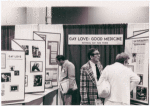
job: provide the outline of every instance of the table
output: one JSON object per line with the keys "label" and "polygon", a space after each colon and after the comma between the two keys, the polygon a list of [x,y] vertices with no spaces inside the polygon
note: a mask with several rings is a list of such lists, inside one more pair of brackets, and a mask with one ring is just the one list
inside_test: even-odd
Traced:
{"label": "table", "polygon": [[[29,94],[25,94],[25,99],[21,101],[10,101],[12,102],[6,101],[2,102],[3,105],[7,105],[16,104],[20,104],[25,105],[27,103],[31,102],[35,100],[37,100],[44,97],[48,94],[56,90],[58,90],[58,87],[52,87],[54,88],[45,89],[45,92],[33,93]],[[57,95],[57,94],[56,93],[56,95]]]}

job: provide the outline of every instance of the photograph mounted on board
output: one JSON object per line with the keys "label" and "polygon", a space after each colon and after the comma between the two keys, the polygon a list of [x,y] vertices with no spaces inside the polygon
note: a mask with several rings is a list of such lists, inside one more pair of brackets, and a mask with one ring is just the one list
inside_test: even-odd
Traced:
{"label": "photograph mounted on board", "polygon": [[145,87],[137,86],[136,89],[136,99],[144,101],[147,101],[147,88]]}
{"label": "photograph mounted on board", "polygon": [[11,82],[11,73],[1,73],[1,82]]}
{"label": "photograph mounted on board", "polygon": [[22,45],[22,46],[25,51],[25,55],[29,55],[29,46],[27,45]]}
{"label": "photograph mounted on board", "polygon": [[14,71],[15,67],[16,66],[10,66],[10,71]]}
{"label": "photograph mounted on board", "polygon": [[136,62],[136,53],[132,53],[132,63]]}
{"label": "photograph mounted on board", "polygon": [[15,85],[12,86],[11,84],[10,89],[11,92],[15,91],[19,91],[18,86],[17,84],[17,86]]}
{"label": "photograph mounted on board", "polygon": [[33,58],[40,58],[41,56],[41,51],[40,51],[38,46],[32,46],[32,54]]}
{"label": "photograph mounted on board", "polygon": [[19,71],[17,70],[15,71],[14,72],[14,76],[19,76]]}
{"label": "photograph mounted on board", "polygon": [[30,72],[42,72],[43,70],[42,71],[43,66],[43,62],[41,61],[31,61],[30,64],[31,67]]}
{"label": "photograph mounted on board", "polygon": [[42,86],[42,75],[35,75],[34,78],[34,86],[33,84],[34,87],[38,86]]}

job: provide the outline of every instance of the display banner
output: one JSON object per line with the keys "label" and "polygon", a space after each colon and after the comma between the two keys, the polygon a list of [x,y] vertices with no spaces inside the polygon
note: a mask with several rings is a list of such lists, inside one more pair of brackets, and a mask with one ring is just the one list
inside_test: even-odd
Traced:
{"label": "display banner", "polygon": [[88,34],[84,35],[82,35],[72,34],[68,35],[68,45],[123,45],[123,34],[111,34],[103,35],[105,34],[101,35],[86,35]]}
{"label": "display banner", "polygon": [[[12,47],[13,51],[1,51],[1,100],[2,102],[9,101],[20,100],[24,100],[24,93],[25,91],[24,86],[25,88],[24,84],[25,70],[25,53],[23,49],[16,43],[13,40],[12,43],[13,41]],[[20,50],[18,50],[14,49],[16,48]]]}

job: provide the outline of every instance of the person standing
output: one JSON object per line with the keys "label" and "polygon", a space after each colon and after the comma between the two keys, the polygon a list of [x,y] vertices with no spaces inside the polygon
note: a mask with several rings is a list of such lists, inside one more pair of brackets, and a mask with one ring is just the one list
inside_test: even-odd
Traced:
{"label": "person standing", "polygon": [[73,63],[65,59],[66,58],[62,55],[58,55],[56,58],[56,61],[59,66],[61,66],[60,81],[62,81],[66,79],[69,79],[69,88],[67,93],[66,94],[62,94],[61,92],[61,96],[63,101],[63,105],[71,105],[72,103],[72,97],[73,91],[77,89],[78,88],[74,88],[77,87],[75,79],[75,67]]}
{"label": "person standing", "polygon": [[98,79],[99,80],[103,67],[99,60],[100,60],[100,54],[98,50],[99,49],[92,48],[90,49],[89,49],[88,53],[88,57],[89,61],[81,67],[80,82],[80,87],[81,103],[79,104],[84,105],[95,105],[95,100],[99,99],[100,100],[102,99],[98,98],[97,83]]}
{"label": "person standing", "polygon": [[117,55],[116,58],[116,62],[114,64],[106,66],[106,68],[104,69],[100,79],[99,80],[97,84],[97,86],[101,86],[101,83],[105,80],[107,80],[110,84],[110,94],[106,99],[105,97],[105,101],[104,105],[130,105],[130,92],[138,85],[140,81],[140,77],[131,70],[130,68],[126,67],[126,66],[128,63],[129,56],[125,53],[124,52],[122,53]]}

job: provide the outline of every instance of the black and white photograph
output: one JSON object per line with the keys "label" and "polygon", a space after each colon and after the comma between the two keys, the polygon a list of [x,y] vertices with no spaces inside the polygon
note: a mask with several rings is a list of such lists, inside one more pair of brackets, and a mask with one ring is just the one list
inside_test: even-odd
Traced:
{"label": "black and white photograph", "polygon": [[10,71],[14,71],[15,70],[15,66],[10,66]]}
{"label": "black and white photograph", "polygon": [[11,93],[12,92],[17,91],[19,91],[18,84],[17,86],[15,85],[11,85],[10,88]]}
{"label": "black and white photograph", "polygon": [[32,54],[33,58],[40,58],[41,56],[41,51],[40,51],[38,46],[32,46]]}
{"label": "black and white photograph", "polygon": [[11,73],[1,73],[1,82],[11,82]]}
{"label": "black and white photograph", "polygon": [[136,88],[136,99],[143,101],[147,101],[147,88],[146,87],[138,86]]}
{"label": "black and white photograph", "polygon": [[53,76],[53,72],[55,72],[51,69],[46,69],[46,79],[47,81],[52,80]]}
{"label": "black and white photograph", "polygon": [[29,86],[28,85],[28,77],[29,76],[25,75],[25,87]]}
{"label": "black and white photograph", "polygon": [[136,61],[136,56],[137,54],[136,53],[132,53],[132,63],[135,63]]}
{"label": "black and white photograph", "polygon": [[17,70],[14,71],[14,76],[19,76],[19,71]]}
{"label": "black and white photograph", "polygon": [[[126,0],[112,1],[98,0],[92,1],[86,0],[78,1],[66,0],[68,1],[34,0],[22,0],[24,1],[16,0],[1,0],[1,51],[6,51],[6,62],[1,66],[6,68],[0,72],[3,73],[1,83],[5,85],[5,93],[2,97],[4,101],[3,105],[12,104],[13,106],[16,102],[5,103],[11,94],[7,95],[7,87],[10,91],[10,85],[18,85],[19,89],[19,92],[9,92],[14,95],[18,93],[15,99],[20,95],[21,90],[24,90],[24,97],[20,103],[34,105],[34,104],[41,105],[96,105],[96,102],[100,101],[101,105],[146,105],[150,105],[149,96],[149,30],[150,20],[149,22],[150,14],[150,0]],[[109,90],[106,95],[100,95],[100,91],[103,86],[103,82],[108,82]],[[65,85],[66,89],[61,90],[61,83],[66,80]],[[99,98],[105,98],[104,102],[100,100]],[[21,54],[15,54],[15,51],[19,52]],[[21,64],[20,59],[25,60]],[[42,100],[38,101],[40,95]],[[12,54],[8,54],[8,52],[12,52]],[[19,71],[18,75],[15,71]],[[53,68],[58,69],[53,71]],[[30,98],[30,93],[33,96]],[[4,73],[11,73],[8,75]],[[29,100],[33,98],[35,100]]]}
{"label": "black and white photograph", "polygon": [[22,46],[25,51],[25,55],[29,55],[29,46],[27,45],[22,45]]}
{"label": "black and white photograph", "polygon": [[38,61],[40,62],[36,61],[32,61],[30,62],[31,68],[30,72],[42,72],[43,70],[42,71],[43,66],[43,62],[41,61],[42,62]]}
{"label": "black and white photograph", "polygon": [[42,75],[34,75],[34,86],[33,84],[34,87],[38,86],[42,86],[42,82],[43,78],[42,80]]}
{"label": "black and white photograph", "polygon": [[143,85],[143,74],[137,74],[140,78],[140,80],[139,85]]}

